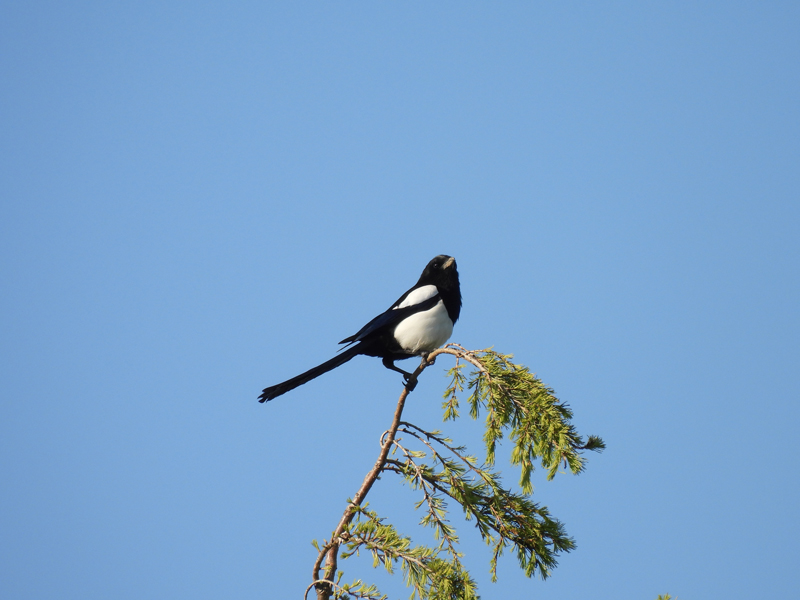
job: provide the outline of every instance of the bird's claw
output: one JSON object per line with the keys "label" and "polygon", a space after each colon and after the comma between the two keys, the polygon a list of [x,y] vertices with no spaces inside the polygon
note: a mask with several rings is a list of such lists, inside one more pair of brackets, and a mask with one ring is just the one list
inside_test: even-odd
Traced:
{"label": "bird's claw", "polygon": [[417,378],[412,375],[407,375],[409,376],[404,376],[405,383],[405,387],[407,391],[412,392],[415,388],[417,384]]}
{"label": "bird's claw", "polygon": [[427,353],[422,355],[422,357],[426,364],[426,366],[430,366],[435,364],[436,357],[430,358],[429,360],[428,356],[429,357],[431,353]]}

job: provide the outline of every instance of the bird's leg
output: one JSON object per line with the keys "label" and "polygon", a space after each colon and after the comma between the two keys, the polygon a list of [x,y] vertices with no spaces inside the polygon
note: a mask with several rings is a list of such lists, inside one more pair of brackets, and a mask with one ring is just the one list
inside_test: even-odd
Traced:
{"label": "bird's leg", "polygon": [[431,352],[427,352],[429,353],[423,353],[422,356],[428,366],[431,366],[435,364],[435,357],[429,361],[428,358],[430,356]]}
{"label": "bird's leg", "polygon": [[405,379],[411,378],[412,374],[406,371],[405,371],[394,365],[394,360],[388,357],[384,357],[382,362],[386,368],[403,374]]}
{"label": "bird's leg", "polygon": [[405,386],[409,391],[413,391],[416,386],[417,382],[416,378],[414,378],[412,373],[405,371],[394,365],[394,360],[388,357],[384,357],[382,362],[384,366],[388,369],[401,373],[403,375]]}

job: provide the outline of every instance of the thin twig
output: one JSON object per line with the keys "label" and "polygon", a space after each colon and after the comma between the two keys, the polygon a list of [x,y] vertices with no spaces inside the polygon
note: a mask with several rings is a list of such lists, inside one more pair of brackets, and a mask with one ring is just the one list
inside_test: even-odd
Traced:
{"label": "thin twig", "polygon": [[425,478],[418,464],[414,460],[409,451],[396,440],[393,443],[401,450],[409,464],[413,465],[416,473],[416,478],[419,482],[424,499],[428,506],[428,512],[434,522],[438,523],[442,538],[439,548],[443,547],[444,542],[447,542],[449,548],[455,564],[460,565],[459,554],[453,543],[451,535],[447,534],[444,527],[447,520],[440,518],[433,503],[434,493],[428,491],[429,482]]}

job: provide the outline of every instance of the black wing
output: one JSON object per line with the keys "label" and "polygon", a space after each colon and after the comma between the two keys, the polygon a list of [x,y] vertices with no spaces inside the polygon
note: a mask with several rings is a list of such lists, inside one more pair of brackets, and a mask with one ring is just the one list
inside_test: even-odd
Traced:
{"label": "black wing", "polygon": [[400,308],[393,308],[386,311],[373,319],[355,334],[339,342],[341,344],[350,344],[361,341],[376,332],[392,327],[408,317],[416,313],[428,310],[436,305],[441,299],[438,293],[433,296],[417,304]]}

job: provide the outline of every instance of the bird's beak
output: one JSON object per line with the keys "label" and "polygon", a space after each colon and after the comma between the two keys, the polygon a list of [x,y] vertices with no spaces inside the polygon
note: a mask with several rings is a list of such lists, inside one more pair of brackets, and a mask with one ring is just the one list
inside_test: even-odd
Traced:
{"label": "bird's beak", "polygon": [[450,267],[455,264],[455,258],[451,257],[447,259],[443,265],[443,269],[446,269]]}

